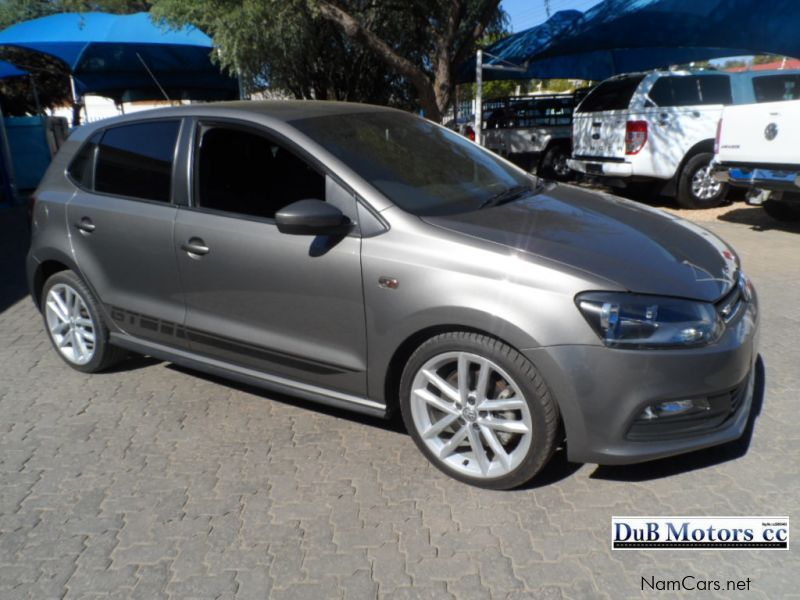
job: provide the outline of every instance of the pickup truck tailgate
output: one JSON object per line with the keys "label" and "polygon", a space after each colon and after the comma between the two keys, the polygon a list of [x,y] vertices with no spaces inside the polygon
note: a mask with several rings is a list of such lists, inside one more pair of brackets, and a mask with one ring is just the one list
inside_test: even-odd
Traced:
{"label": "pickup truck tailgate", "polygon": [[573,156],[577,158],[614,158],[621,159],[625,157],[625,131],[626,115],[618,111],[606,111],[575,114],[573,124]]}
{"label": "pickup truck tailgate", "polygon": [[800,101],[783,101],[777,102],[731,106],[725,107],[723,112],[717,161],[721,163],[751,163],[777,165],[800,164],[800,151],[797,144],[800,139]]}

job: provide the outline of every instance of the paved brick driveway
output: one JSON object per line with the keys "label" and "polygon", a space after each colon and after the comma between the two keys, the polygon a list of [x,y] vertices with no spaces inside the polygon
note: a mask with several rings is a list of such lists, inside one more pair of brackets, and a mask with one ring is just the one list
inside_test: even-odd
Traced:
{"label": "paved brick driveway", "polygon": [[662,514],[791,515],[797,522],[800,500],[800,434],[797,427],[800,374],[800,230],[756,230],[747,225],[716,222],[709,226],[736,246],[761,293],[763,312],[762,356],[766,374],[762,410],[750,441],[645,466],[608,468],[567,464],[560,455],[531,489],[504,493],[481,491],[451,481],[430,467],[401,428],[214,380],[147,359],[134,360],[112,373],[88,377],[67,369],[52,352],[30,300],[22,296],[18,238],[8,232],[22,226],[21,214],[0,212],[0,543],[0,598],[375,598],[617,598],[642,596],[641,577],[752,578],[751,591],[737,596],[770,599],[800,594],[798,552],[610,552],[610,515]]}

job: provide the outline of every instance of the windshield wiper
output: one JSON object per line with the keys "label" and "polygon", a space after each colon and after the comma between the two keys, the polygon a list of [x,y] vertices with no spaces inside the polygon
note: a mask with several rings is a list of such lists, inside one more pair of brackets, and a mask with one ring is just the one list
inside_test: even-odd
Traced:
{"label": "windshield wiper", "polygon": [[523,185],[519,185],[511,187],[488,198],[482,202],[478,208],[480,209],[497,206],[501,204],[507,203],[517,199],[523,195],[534,191],[529,186]]}

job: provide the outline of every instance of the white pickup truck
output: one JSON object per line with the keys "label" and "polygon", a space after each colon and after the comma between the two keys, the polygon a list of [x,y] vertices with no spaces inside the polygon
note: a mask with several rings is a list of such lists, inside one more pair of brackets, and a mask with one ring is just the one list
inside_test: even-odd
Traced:
{"label": "white pickup truck", "polygon": [[724,107],[718,129],[713,166],[713,177],[719,181],[753,190],[748,196],[750,203],[760,203],[769,215],[779,220],[800,220],[800,115],[800,100],[792,100]]}

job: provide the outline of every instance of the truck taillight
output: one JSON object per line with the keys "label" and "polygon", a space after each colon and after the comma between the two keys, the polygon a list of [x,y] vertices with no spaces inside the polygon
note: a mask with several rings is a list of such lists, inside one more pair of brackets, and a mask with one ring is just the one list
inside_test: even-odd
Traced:
{"label": "truck taillight", "polygon": [[644,146],[648,137],[648,126],[646,121],[630,121],[626,122],[625,155],[636,155]]}
{"label": "truck taillight", "polygon": [[722,119],[719,119],[717,126],[714,147],[714,153],[715,155],[719,153],[722,125]]}

